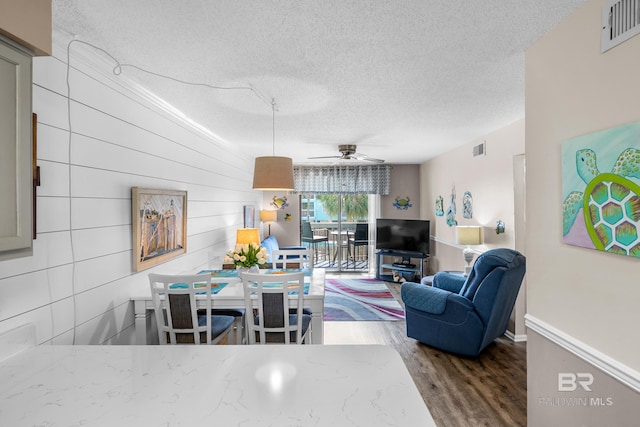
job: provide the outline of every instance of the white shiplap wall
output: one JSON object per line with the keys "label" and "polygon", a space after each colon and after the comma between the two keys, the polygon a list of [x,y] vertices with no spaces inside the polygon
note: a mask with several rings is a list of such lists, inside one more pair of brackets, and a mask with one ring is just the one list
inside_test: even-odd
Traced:
{"label": "white shiplap wall", "polygon": [[[77,43],[71,45],[71,64],[67,86],[67,42],[64,36],[54,32],[54,56],[34,58],[33,110],[38,116],[38,158],[42,184],[37,190],[37,234],[33,256],[0,262],[0,332],[28,322],[36,323],[37,343],[72,344],[131,343],[133,339],[133,308],[128,298],[147,289],[149,272],[171,273],[192,272],[204,268],[220,266],[223,254],[235,243],[235,229],[243,226],[243,205],[259,205],[261,193],[251,190],[252,158],[162,109],[128,81],[107,77],[112,68],[97,51]],[[135,187],[188,190],[187,254],[148,270],[133,274],[131,258],[131,191]]]}

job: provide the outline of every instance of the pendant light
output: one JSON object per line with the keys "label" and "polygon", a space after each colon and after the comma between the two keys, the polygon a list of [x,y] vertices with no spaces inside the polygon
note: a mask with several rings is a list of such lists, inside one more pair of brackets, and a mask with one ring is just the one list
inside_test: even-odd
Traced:
{"label": "pendant light", "polygon": [[272,144],[273,156],[258,157],[255,159],[254,170],[253,189],[258,190],[270,190],[275,191],[279,190],[288,191],[294,190],[293,167],[292,159],[288,157],[281,157],[275,156],[275,100],[272,99],[273,140]]}

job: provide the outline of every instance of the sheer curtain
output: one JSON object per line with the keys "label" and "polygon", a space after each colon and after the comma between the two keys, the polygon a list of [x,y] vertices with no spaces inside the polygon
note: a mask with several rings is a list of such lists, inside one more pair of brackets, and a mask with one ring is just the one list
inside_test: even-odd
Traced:
{"label": "sheer curtain", "polygon": [[295,192],[301,193],[330,194],[367,194],[388,195],[390,191],[390,165],[360,165],[310,166],[296,165],[294,169]]}

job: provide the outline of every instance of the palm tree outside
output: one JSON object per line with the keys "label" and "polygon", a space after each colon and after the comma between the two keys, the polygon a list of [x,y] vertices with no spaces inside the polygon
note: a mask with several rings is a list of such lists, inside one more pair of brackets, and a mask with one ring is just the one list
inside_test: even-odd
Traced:
{"label": "palm tree outside", "polygon": [[333,220],[337,221],[339,212],[339,197],[343,197],[342,204],[342,214],[348,222],[366,221],[368,217],[368,195],[365,194],[349,195],[342,196],[333,194],[316,195],[316,199],[321,202],[324,210],[330,217]]}

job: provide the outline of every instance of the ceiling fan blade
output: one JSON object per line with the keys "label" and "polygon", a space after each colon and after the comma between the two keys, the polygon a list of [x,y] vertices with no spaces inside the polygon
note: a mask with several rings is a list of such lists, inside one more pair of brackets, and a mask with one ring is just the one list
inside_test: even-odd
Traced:
{"label": "ceiling fan blade", "polygon": [[308,157],[308,159],[337,159],[344,158],[341,156],[318,156],[314,157]]}
{"label": "ceiling fan blade", "polygon": [[375,158],[371,158],[367,157],[363,159],[363,160],[376,163],[383,163],[386,161],[384,160]]}
{"label": "ceiling fan blade", "polygon": [[357,153],[352,155],[351,154],[351,158],[354,158],[358,160],[367,161],[377,163],[382,163],[386,162],[384,160],[370,157],[364,154]]}

